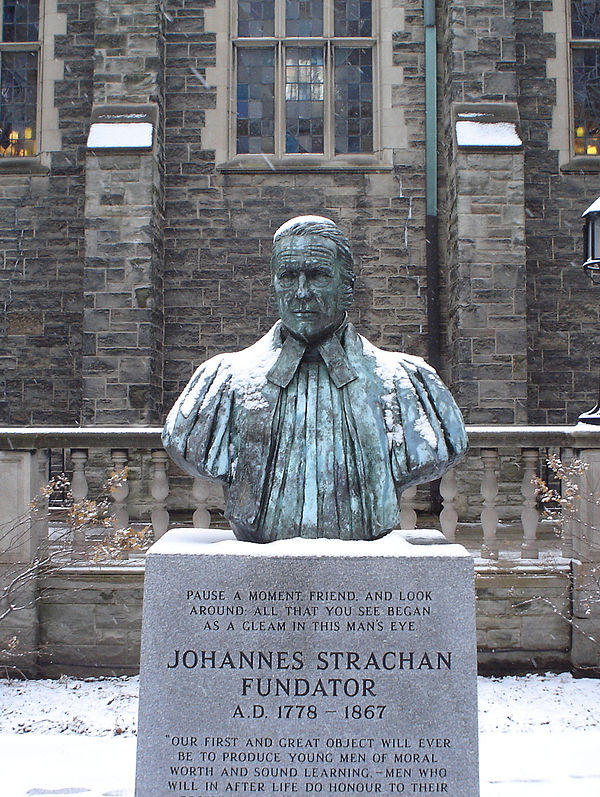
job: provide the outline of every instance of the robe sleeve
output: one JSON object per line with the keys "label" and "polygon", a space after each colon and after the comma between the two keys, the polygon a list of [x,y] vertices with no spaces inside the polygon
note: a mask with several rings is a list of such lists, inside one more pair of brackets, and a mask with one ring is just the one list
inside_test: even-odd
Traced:
{"label": "robe sleeve", "polygon": [[231,478],[231,458],[229,449],[231,416],[233,403],[233,394],[231,390],[231,370],[228,355],[221,355],[206,362],[198,368],[168,415],[162,434],[163,443],[170,456],[185,472],[195,477],[202,476],[228,483]]}
{"label": "robe sleeve", "polygon": [[463,457],[467,447],[467,438],[462,416],[451,394],[433,369],[420,359],[404,356],[399,362],[393,381],[394,387],[393,396],[388,395],[386,418],[391,446],[391,462],[394,479],[401,489],[440,477]]}

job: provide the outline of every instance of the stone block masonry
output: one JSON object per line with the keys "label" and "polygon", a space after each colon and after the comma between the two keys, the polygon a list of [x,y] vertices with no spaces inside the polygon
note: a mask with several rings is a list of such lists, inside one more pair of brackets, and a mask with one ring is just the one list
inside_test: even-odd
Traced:
{"label": "stone block masonry", "polygon": [[[597,402],[599,358],[594,336],[600,319],[597,292],[581,268],[584,259],[581,214],[600,193],[600,172],[587,164],[570,163],[555,149],[551,135],[554,126],[565,125],[568,109],[558,96],[556,74],[563,75],[568,66],[558,55],[564,48],[561,5],[547,1],[534,3],[518,0],[515,4],[517,51],[518,102],[525,148],[525,229],[527,245],[528,421],[537,424],[562,424],[575,422],[580,413],[591,408]],[[548,32],[551,18],[560,20],[557,33]],[[550,74],[551,63],[555,75]]]}
{"label": "stone block masonry", "polygon": [[[228,3],[211,0],[48,0],[45,4],[40,153],[35,159],[0,159],[0,424],[158,424],[197,364],[216,353],[244,347],[261,335],[274,320],[268,269],[271,235],[284,219],[309,211],[331,216],[349,235],[361,270],[353,320],[378,346],[423,355],[427,352],[425,237],[423,0],[381,0],[376,115],[381,147],[375,154],[381,168],[370,171],[350,159],[317,165],[240,166],[231,139],[233,75]],[[596,401],[600,357],[595,339],[600,313],[595,291],[582,271],[581,213],[600,193],[600,171],[590,158],[569,160],[568,42],[563,0],[443,0],[436,4],[438,35],[439,243],[442,375],[455,391],[470,423],[570,424]],[[522,152],[467,153],[457,148],[453,126],[455,103],[493,103],[516,109]],[[155,107],[154,150],[143,153],[87,152],[86,139],[97,110],[108,106]]]}
{"label": "stone block masonry", "polygon": [[423,85],[420,52],[422,48],[422,8],[416,0],[407,4],[404,38],[390,37],[387,45],[403,68],[406,81],[393,87],[394,110],[405,115],[410,143],[379,171],[368,172],[358,166],[334,169],[308,165],[292,169],[269,167],[267,163],[248,169],[217,160],[216,151],[205,144],[216,137],[209,124],[218,124],[223,137],[230,135],[225,119],[214,119],[218,93],[229,74],[217,66],[217,51],[221,41],[228,41],[220,9],[200,0],[189,0],[169,6],[170,21],[166,27],[166,154],[165,301],[165,408],[172,404],[198,364],[216,353],[244,348],[256,340],[276,319],[271,297],[269,265],[272,235],[281,223],[297,214],[314,213],[331,217],[350,237],[359,272],[353,321],[375,345],[425,355],[427,350],[425,301],[423,136],[424,102],[415,96]]}
{"label": "stone block masonry", "polygon": [[94,34],[95,53],[93,90],[95,113],[100,114],[103,108],[111,110],[116,119],[132,119],[150,103],[156,109],[153,151],[138,153],[121,150],[88,152],[86,163],[86,253],[84,273],[83,356],[82,371],[83,395],[82,418],[85,423],[104,425],[149,424],[161,421],[162,412],[162,350],[163,330],[162,259],[163,196],[162,159],[162,16],[159,4],[153,1],[132,3],[121,0],[109,0],[99,5]]}
{"label": "stone block masonry", "polygon": [[[38,659],[39,675],[58,678],[62,673],[80,676],[138,673],[144,572],[132,562],[113,568],[83,568],[75,566],[40,583],[40,600],[33,638],[44,643]],[[559,570],[539,565],[535,577],[515,566],[489,565],[476,571],[476,610],[478,665],[481,673],[496,674],[550,669],[567,670],[574,664],[588,665],[598,661],[597,647],[583,652],[587,640],[581,633],[573,638],[571,626],[558,613],[571,617],[571,574],[568,565]]]}
{"label": "stone block masonry", "polygon": [[213,187],[189,200],[202,206],[197,210],[204,222],[199,225],[189,217],[171,216],[170,228],[166,230],[166,278],[165,305],[167,309],[165,379],[165,406],[173,402],[196,365],[226,348],[237,350],[249,345],[276,320],[270,285],[270,259],[272,234],[283,221],[306,211],[330,217],[344,229],[352,243],[359,273],[353,320],[375,345],[426,355],[424,266],[406,262],[416,254],[409,246],[420,224],[410,219],[412,201],[391,195],[395,181],[391,174],[334,174],[302,173],[282,187],[279,175],[261,174],[223,174],[210,179]]}
{"label": "stone block masonry", "polygon": [[82,288],[84,246],[84,148],[92,99],[94,2],[79,0],[74,2],[47,3],[48,12],[55,10],[51,34],[46,44],[48,52],[53,53],[53,71],[56,76],[50,101],[55,103],[58,131],[54,131],[59,139],[41,153],[39,162],[27,163],[0,161],[0,424],[78,424],[81,417]]}
{"label": "stone block masonry", "polygon": [[86,254],[84,284],[83,393],[83,417],[85,422],[100,425],[147,424],[161,420],[162,275],[157,251],[159,215],[156,205],[158,193],[155,186],[156,159],[153,154],[103,154],[88,154],[86,177]]}
{"label": "stone block masonry", "polygon": [[143,568],[130,566],[126,568],[79,568],[58,574],[42,584],[39,620],[39,670],[47,677],[58,677],[65,672],[82,676],[138,673],[139,666],[143,581]]}
{"label": "stone block masonry", "polygon": [[449,334],[451,353],[451,383],[468,423],[527,423],[527,339],[526,316],[525,226],[522,153],[472,153],[458,152],[455,161],[457,261],[449,273],[450,286],[448,296]]}

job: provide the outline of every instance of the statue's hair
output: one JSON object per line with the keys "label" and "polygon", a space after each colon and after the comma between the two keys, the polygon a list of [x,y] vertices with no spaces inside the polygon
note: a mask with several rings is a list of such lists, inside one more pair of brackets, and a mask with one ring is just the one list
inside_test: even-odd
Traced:
{"label": "statue's hair", "polygon": [[[349,241],[339,227],[332,221],[324,217],[310,215],[296,217],[284,223],[274,234],[273,243],[287,237],[306,235],[318,235],[328,239],[335,243],[341,268],[341,274],[345,289],[344,305],[349,306],[352,301],[354,284],[356,279],[353,257]],[[274,253],[271,259],[271,269],[274,265]]]}

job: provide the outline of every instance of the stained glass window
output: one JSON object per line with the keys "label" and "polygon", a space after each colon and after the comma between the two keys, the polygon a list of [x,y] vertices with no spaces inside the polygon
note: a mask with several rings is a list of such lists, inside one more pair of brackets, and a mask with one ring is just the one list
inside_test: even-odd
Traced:
{"label": "stained glass window", "polygon": [[[38,78],[39,0],[0,0],[2,19],[0,43],[0,157],[21,157],[35,155],[37,150],[37,106]],[[22,43],[23,47],[15,47]],[[32,43],[36,45],[32,50]]]}
{"label": "stained glass window", "polygon": [[335,54],[335,154],[369,152],[373,151],[373,107],[372,74],[372,50],[368,48],[337,48]]}
{"label": "stained glass window", "polygon": [[[600,3],[596,0],[571,0],[571,43],[573,110],[573,138],[575,155],[600,156]],[[598,40],[598,44],[593,47],[593,40]]]}
{"label": "stained glass window", "polygon": [[574,139],[574,149],[576,155],[600,155],[600,47],[598,48],[574,48],[573,53],[573,102],[575,134]]}
{"label": "stained glass window", "polygon": [[243,37],[266,37],[274,35],[274,27],[275,5],[274,0],[239,0],[238,5],[238,36]]}
{"label": "stained glass window", "polygon": [[272,48],[257,48],[239,49],[237,71],[238,78],[237,89],[237,151],[242,154],[268,152],[274,152],[274,52]]}
{"label": "stained glass window", "polygon": [[572,37],[582,39],[600,39],[600,5],[597,0],[571,0],[571,17]]}
{"label": "stained glass window", "polygon": [[371,36],[371,25],[372,12],[371,9],[371,0],[334,0],[334,30],[335,36],[346,37]]}
{"label": "stained glass window", "polygon": [[320,154],[329,157],[345,154],[371,153],[374,149],[373,76],[372,1],[368,0],[280,0],[268,1],[238,0],[237,36],[234,40],[237,67],[236,152],[240,154],[263,153],[281,157],[287,154]]}
{"label": "stained glass window", "polygon": [[285,85],[286,131],[286,144],[285,151],[289,153],[323,153],[324,149],[324,61],[322,48],[307,48],[287,47],[286,52]]}
{"label": "stained glass window", "polygon": [[39,34],[39,0],[3,0],[3,19],[2,42],[37,42]]}
{"label": "stained glass window", "polygon": [[286,30],[287,36],[294,37],[310,37],[321,36],[323,33],[323,4],[322,0],[286,0]]}

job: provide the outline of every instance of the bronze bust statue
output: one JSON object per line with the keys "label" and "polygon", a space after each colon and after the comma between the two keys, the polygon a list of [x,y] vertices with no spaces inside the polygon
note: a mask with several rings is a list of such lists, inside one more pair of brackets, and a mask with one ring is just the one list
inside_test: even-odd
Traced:
{"label": "bronze bust statue", "polygon": [[226,515],[238,539],[263,543],[290,537],[357,539],[376,539],[399,526],[399,496],[407,487],[439,477],[462,457],[468,444],[460,410],[434,370],[418,357],[379,350],[358,334],[345,317],[352,299],[355,277],[351,247],[340,229],[329,219],[308,215],[287,221],[275,234],[271,264],[273,286],[281,320],[261,339],[243,351],[216,356],[199,367],[169,414],[162,434],[166,450],[187,473],[223,482],[227,496]]}

